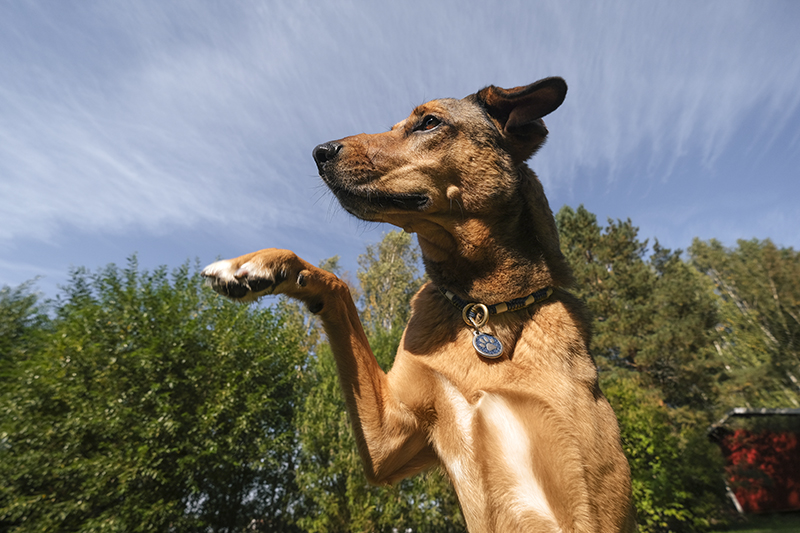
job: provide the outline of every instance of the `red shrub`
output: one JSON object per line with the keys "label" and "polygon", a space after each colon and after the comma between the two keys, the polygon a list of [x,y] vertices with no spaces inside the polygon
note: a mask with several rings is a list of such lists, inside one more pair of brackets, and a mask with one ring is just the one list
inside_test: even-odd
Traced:
{"label": "red shrub", "polygon": [[726,470],[728,481],[738,500],[746,512],[755,512],[793,510],[800,509],[800,450],[798,434],[789,432],[753,432],[739,429],[724,437],[721,444],[726,458]]}

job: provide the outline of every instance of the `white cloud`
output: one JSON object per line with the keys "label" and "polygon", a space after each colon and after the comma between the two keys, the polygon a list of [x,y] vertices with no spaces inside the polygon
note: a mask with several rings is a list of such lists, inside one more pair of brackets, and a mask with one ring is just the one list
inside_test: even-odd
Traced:
{"label": "white cloud", "polygon": [[[773,2],[603,2],[509,2],[462,4],[454,2],[417,3],[251,4],[95,3],[67,13],[34,8],[6,19],[0,43],[0,114],[0,240],[53,239],[68,226],[88,232],[125,232],[129,227],[155,232],[201,224],[311,227],[325,220],[327,210],[296,201],[298,195],[313,196],[317,190],[310,150],[316,143],[354,133],[386,129],[421,101],[438,96],[463,96],[487,84],[520,85],[547,75],[563,75],[571,86],[566,104],[549,119],[553,138],[533,163],[548,186],[569,191],[576,200],[600,168],[607,173],[602,188],[625,191],[629,180],[669,181],[675,166],[690,157],[711,169],[740,131],[754,132],[749,148],[763,152],[798,122],[800,71],[792,20],[781,9],[797,10],[789,4]],[[633,167],[637,176],[618,174]]]}
{"label": "white cloud", "polygon": [[[85,230],[121,231],[128,227],[144,227],[153,232],[164,226],[186,226],[200,222],[278,220],[294,210],[264,201],[264,194],[254,194],[257,183],[271,190],[279,188],[278,173],[267,161],[252,161],[259,155],[243,145],[260,124],[246,113],[256,95],[245,98],[250,76],[234,58],[208,44],[194,47],[179,41],[171,47],[161,39],[148,44],[154,33],[142,32],[142,41],[133,43],[138,61],[123,57],[113,41],[102,41],[96,55],[78,56],[70,45],[76,32],[102,30],[97,26],[75,29],[50,28],[53,47],[45,52],[28,42],[15,43],[22,59],[11,65],[13,83],[0,87],[3,104],[3,120],[0,126],[0,168],[3,178],[0,188],[3,206],[0,222],[0,240],[21,237],[48,239],[65,224]],[[118,62],[97,79],[102,64]],[[94,63],[88,75],[82,63]],[[120,42],[131,35],[121,32]],[[74,70],[63,66],[72,63]]]}
{"label": "white cloud", "polygon": [[[651,179],[668,179],[676,163],[687,156],[697,157],[704,166],[711,167],[729,145],[732,135],[743,128],[755,132],[766,129],[786,135],[787,120],[798,120],[798,93],[794,88],[800,84],[800,61],[785,41],[794,32],[776,11],[780,4],[747,2],[707,3],[616,3],[592,3],[580,11],[566,6],[559,15],[567,52],[559,55],[572,89],[562,110],[552,119],[561,125],[544,155],[549,169],[557,176],[574,176],[578,167],[609,166],[612,170],[646,156],[640,167],[651,172]],[[742,123],[757,112],[756,124]]]}

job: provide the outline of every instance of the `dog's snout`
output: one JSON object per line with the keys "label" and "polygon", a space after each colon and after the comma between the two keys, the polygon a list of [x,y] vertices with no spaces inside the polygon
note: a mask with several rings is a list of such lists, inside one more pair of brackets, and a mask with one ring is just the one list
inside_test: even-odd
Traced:
{"label": "dog's snout", "polygon": [[335,142],[328,142],[319,145],[313,149],[313,157],[320,171],[321,172],[325,163],[329,162],[336,158],[342,148],[342,144]]}

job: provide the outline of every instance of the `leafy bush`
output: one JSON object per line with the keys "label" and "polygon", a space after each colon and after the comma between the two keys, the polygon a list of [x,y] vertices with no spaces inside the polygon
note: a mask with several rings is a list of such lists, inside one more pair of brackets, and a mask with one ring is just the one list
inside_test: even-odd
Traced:
{"label": "leafy bush", "polygon": [[[168,275],[165,269],[140,273],[134,259],[123,271],[112,265],[94,275],[78,269],[53,308],[54,316],[46,330],[39,330],[38,350],[3,354],[4,385],[0,399],[0,521],[11,531],[231,531],[235,530],[292,531],[293,518],[288,515],[295,493],[293,420],[296,398],[301,397],[304,380],[299,378],[303,360],[296,332],[285,327],[281,317],[268,309],[238,306],[224,302],[203,287],[198,273],[185,266]],[[2,302],[4,312],[27,301],[32,310],[30,295],[21,293]]]}

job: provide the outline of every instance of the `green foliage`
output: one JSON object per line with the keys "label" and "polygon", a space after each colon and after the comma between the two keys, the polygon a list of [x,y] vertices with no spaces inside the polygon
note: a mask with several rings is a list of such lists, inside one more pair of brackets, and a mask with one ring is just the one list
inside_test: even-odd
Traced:
{"label": "green foliage", "polygon": [[10,531],[233,531],[237,530],[294,531],[290,511],[296,490],[293,480],[295,447],[293,427],[294,403],[303,393],[298,377],[302,362],[298,332],[286,328],[281,318],[269,310],[231,305],[201,287],[200,276],[185,266],[168,275],[164,269],[140,273],[134,259],[124,271],[112,266],[93,275],[81,270],[75,271],[62,299],[55,306],[55,316],[37,351],[22,357],[12,352],[11,371],[0,399],[0,485],[2,489],[0,515]]}
{"label": "green foliage", "polygon": [[367,330],[390,330],[399,326],[403,328],[408,320],[410,311],[409,301],[422,284],[423,280],[418,274],[420,255],[417,247],[413,245],[411,235],[400,231],[387,232],[379,243],[368,246],[366,252],[358,257],[359,269],[357,274],[362,293],[362,303],[361,318]]}
{"label": "green foliage", "polygon": [[0,383],[10,375],[16,362],[27,357],[38,348],[46,329],[49,327],[49,319],[36,294],[31,292],[33,283],[29,282],[16,288],[4,287],[0,289]]}
{"label": "green foliage", "polygon": [[671,252],[660,247],[656,241],[653,253],[648,262],[655,277],[654,288],[651,296],[652,320],[647,333],[646,341],[637,359],[637,368],[651,380],[661,391],[663,401],[669,406],[690,409],[695,412],[705,413],[705,420],[710,423],[719,413],[719,389],[718,384],[723,368],[714,346],[714,329],[719,321],[717,301],[712,284],[708,278],[680,259],[680,252]]}
{"label": "green foliage", "polygon": [[556,216],[562,240],[562,247],[575,272],[577,283],[575,291],[587,304],[595,319],[591,349],[602,369],[613,373],[619,368],[634,369],[642,375],[645,385],[659,388],[662,400],[672,407],[689,407],[693,409],[710,409],[715,405],[717,394],[715,382],[721,367],[715,356],[712,332],[717,321],[715,296],[708,280],[682,261],[679,253],[663,249],[656,241],[652,257],[646,258],[647,243],[637,240],[638,229],[628,221],[609,221],[607,228],[601,229],[594,215],[581,206],[576,211],[564,206]]}
{"label": "green foliage", "polygon": [[313,377],[313,384],[297,417],[300,451],[297,474],[297,483],[301,494],[304,498],[307,511],[297,522],[304,530],[311,533],[322,532],[341,532],[355,530],[368,530],[362,518],[353,523],[359,510],[366,507],[358,503],[367,499],[367,488],[352,432],[345,411],[344,401],[340,390],[334,362],[329,347],[325,343],[319,349],[310,369]]}
{"label": "green foliage", "polygon": [[725,394],[725,406],[779,407],[784,406],[800,407],[800,299],[800,254],[790,249],[779,249],[770,241],[739,241],[736,248],[728,249],[715,240],[704,242],[695,240],[689,250],[692,264],[711,279],[717,292],[720,319],[715,333],[715,345],[726,370],[720,380]]}
{"label": "green foliage", "polygon": [[647,244],[637,240],[637,228],[633,227],[630,221],[609,221],[608,227],[603,231],[598,224],[595,216],[580,206],[576,212],[566,206],[557,213],[556,218],[560,233],[562,249],[574,271],[577,282],[576,292],[587,304],[595,316],[594,335],[592,350],[595,355],[601,356],[606,364],[621,366],[635,366],[650,327],[650,318],[653,312],[652,293],[655,280],[652,272],[643,259]]}
{"label": "green foliage", "polygon": [[619,419],[623,448],[629,460],[632,472],[632,487],[638,515],[639,526],[642,533],[703,531],[722,519],[724,490],[721,483],[722,459],[718,450],[706,437],[703,417],[685,419],[665,407],[656,390],[645,386],[638,375],[631,372],[623,371],[603,380],[603,388]]}
{"label": "green foliage", "polygon": [[[373,531],[457,532],[466,529],[451,485],[437,469],[385,488],[367,484],[340,389],[335,364],[317,318],[295,302],[281,299],[275,307],[233,305],[204,288],[195,268],[141,272],[133,259],[125,270],[110,266],[94,274],[78,269],[58,301],[41,303],[31,284],[0,290],[0,531],[199,531],[350,532]],[[686,262],[680,253],[641,241],[631,221],[610,221],[603,227],[584,207],[560,209],[557,218],[563,249],[576,274],[575,293],[585,300],[595,319],[591,349],[600,370],[601,384],[619,419],[623,445],[632,467],[633,492],[642,533],[703,531],[725,523],[721,455],[705,436],[705,427],[732,406],[800,406],[800,254],[767,241],[740,241],[735,248],[694,240]],[[409,313],[409,300],[422,284],[418,252],[409,235],[393,231],[359,257],[358,287],[351,287],[374,352],[383,369],[390,369]],[[321,266],[337,273],[339,258],[331,258]]]}

